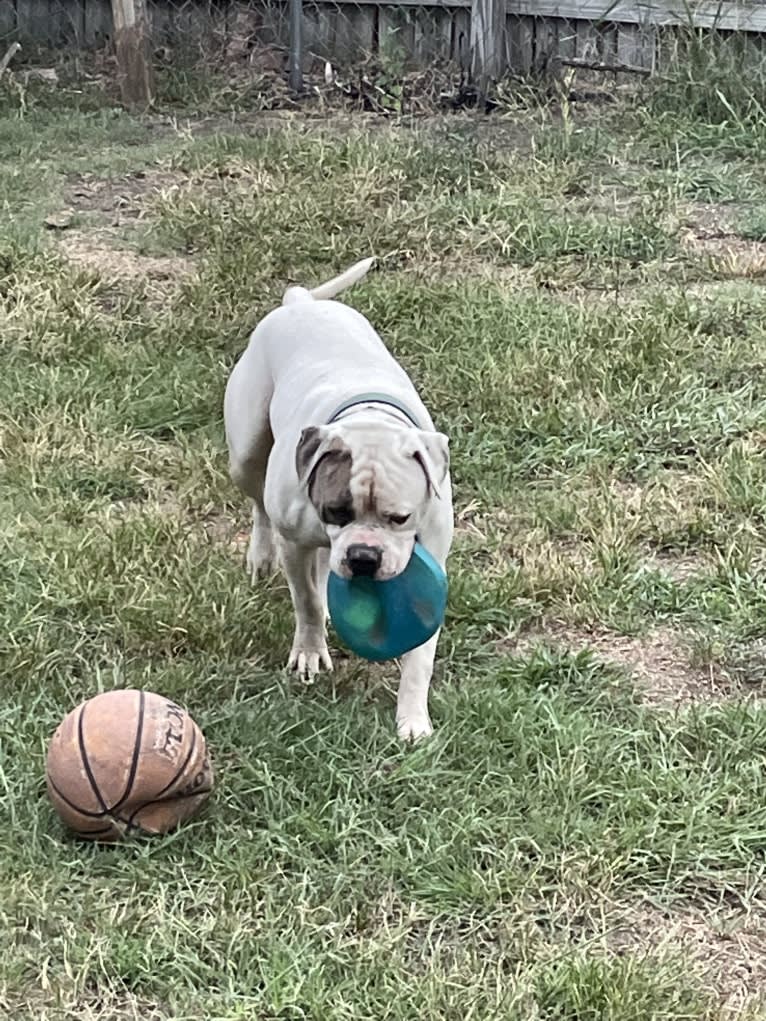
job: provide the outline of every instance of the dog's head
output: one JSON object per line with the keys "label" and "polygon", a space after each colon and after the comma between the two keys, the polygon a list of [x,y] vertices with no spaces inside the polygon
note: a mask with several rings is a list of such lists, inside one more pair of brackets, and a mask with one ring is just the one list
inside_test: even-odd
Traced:
{"label": "dog's head", "polygon": [[419,525],[431,499],[439,499],[439,487],[446,477],[449,465],[448,438],[442,434],[392,424],[360,420],[304,429],[296,449],[296,468],[298,476],[325,527],[331,546],[330,569],[344,577],[365,575],[380,580],[390,579],[403,571],[410,559]]}

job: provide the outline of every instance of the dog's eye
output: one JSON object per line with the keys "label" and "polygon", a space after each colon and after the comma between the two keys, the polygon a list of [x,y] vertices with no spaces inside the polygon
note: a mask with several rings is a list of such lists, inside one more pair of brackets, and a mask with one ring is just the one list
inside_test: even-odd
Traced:
{"label": "dog's eye", "polygon": [[393,514],[389,515],[389,519],[392,524],[399,525],[404,525],[408,521],[412,514],[408,514],[400,515]]}
{"label": "dog's eye", "polygon": [[346,505],[340,505],[338,506],[324,506],[322,515],[323,519],[326,524],[334,525],[340,527],[344,527],[349,524],[354,520],[354,514],[352,509]]}

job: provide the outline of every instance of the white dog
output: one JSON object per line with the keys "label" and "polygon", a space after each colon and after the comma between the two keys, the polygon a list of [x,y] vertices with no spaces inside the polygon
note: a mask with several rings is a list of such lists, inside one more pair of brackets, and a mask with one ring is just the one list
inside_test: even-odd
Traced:
{"label": "white dog", "polygon": [[[365,575],[380,579],[392,578],[405,569],[417,538],[444,567],[454,533],[447,438],[437,430],[406,373],[393,358],[369,322],[357,311],[330,299],[365,276],[374,260],[368,258],[312,292],[298,287],[287,289],[282,305],[260,321],[228,381],[223,407],[232,479],[253,501],[253,524],[247,562],[253,578],[274,571],[278,557],[286,574],[295,613],[295,633],[288,665],[310,681],[321,667],[333,669],[326,643],[326,588],[329,569],[343,576]],[[431,733],[428,696],[438,634],[402,657],[396,721],[401,738],[415,739]]]}

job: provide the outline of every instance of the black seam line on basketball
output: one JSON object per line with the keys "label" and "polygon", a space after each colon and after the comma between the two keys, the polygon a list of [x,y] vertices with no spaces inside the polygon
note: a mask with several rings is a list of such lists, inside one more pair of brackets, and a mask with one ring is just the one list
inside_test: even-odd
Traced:
{"label": "black seam line on basketball", "polygon": [[80,807],[66,796],[49,776],[48,781],[58,797],[67,805],[81,815],[88,818],[102,818],[106,815],[106,811],[97,812],[93,812],[85,810]]}
{"label": "black seam line on basketball", "polygon": [[145,710],[145,695],[144,691],[140,691],[139,696],[139,706],[138,719],[130,770],[126,786],[122,795],[110,810],[113,812],[117,811],[129,798],[135,780],[141,749],[141,744],[143,733]]}
{"label": "black seam line on basketball", "polygon": [[159,800],[175,785],[184,773],[193,754],[196,746],[196,728],[192,728],[192,735],[191,746],[183,763],[179,768],[171,781],[166,784],[162,789],[155,794],[155,799]]}
{"label": "black seam line on basketball", "polygon": [[83,721],[87,704],[82,707],[78,721],[78,741],[79,749],[83,765],[90,784],[98,802],[101,806],[104,813],[109,811],[105,801],[99,789],[90,766],[85,745],[83,731]]}
{"label": "black seam line on basketball", "polygon": [[75,833],[80,836],[86,838],[94,837],[114,831],[114,826],[110,824],[109,826],[95,830],[74,830]]}
{"label": "black seam line on basketball", "polygon": [[127,820],[127,824],[131,826],[139,826],[132,822],[138,814],[144,810],[157,804],[171,804],[175,801],[187,800],[212,792],[212,787],[202,788],[196,791],[180,795],[170,799],[154,799],[144,803],[137,808]]}

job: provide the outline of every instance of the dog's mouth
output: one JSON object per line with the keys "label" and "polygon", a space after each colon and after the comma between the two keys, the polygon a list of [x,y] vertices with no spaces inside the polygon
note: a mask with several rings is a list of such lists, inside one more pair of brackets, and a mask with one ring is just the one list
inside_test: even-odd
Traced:
{"label": "dog's mouth", "polygon": [[381,543],[378,535],[364,536],[364,541],[355,536],[338,552],[339,556],[331,556],[331,568],[342,577],[349,579],[363,578],[378,581],[385,581],[396,577],[403,572],[412,556],[415,541],[414,537],[392,545]]}

